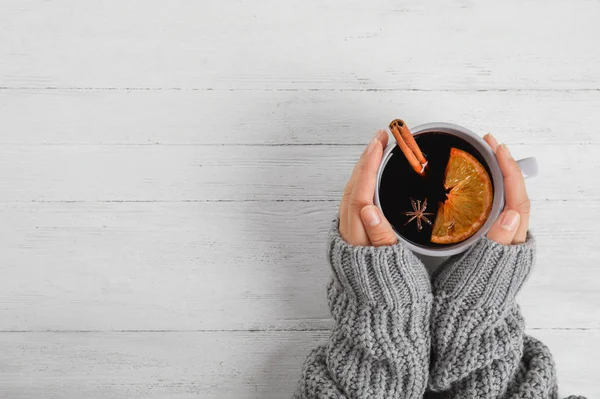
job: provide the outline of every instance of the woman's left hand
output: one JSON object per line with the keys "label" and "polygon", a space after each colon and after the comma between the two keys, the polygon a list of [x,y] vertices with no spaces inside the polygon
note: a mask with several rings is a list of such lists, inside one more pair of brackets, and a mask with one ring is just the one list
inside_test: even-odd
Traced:
{"label": "woman's left hand", "polygon": [[504,245],[525,243],[527,236],[527,232],[529,227],[530,207],[530,202],[521,170],[508,149],[504,144],[499,145],[493,135],[488,134],[483,138],[490,146],[495,153],[504,178],[505,204],[504,210],[499,216],[487,234],[487,238]]}
{"label": "woman's left hand", "polygon": [[341,236],[348,244],[358,246],[382,246],[397,244],[397,237],[392,227],[380,210],[373,204],[376,182],[377,171],[383,155],[383,149],[387,146],[388,136],[385,131],[380,130],[364,151],[358,162],[355,166],[351,177],[345,188],[340,207],[340,217],[339,228]]}

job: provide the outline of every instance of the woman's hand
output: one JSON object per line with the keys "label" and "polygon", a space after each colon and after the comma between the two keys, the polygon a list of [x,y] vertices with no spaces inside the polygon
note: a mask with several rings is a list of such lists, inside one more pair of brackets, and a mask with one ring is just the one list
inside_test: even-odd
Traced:
{"label": "woman's hand", "polygon": [[342,237],[349,245],[364,246],[382,246],[397,244],[397,237],[392,227],[379,209],[373,204],[373,200],[376,186],[376,179],[377,171],[383,155],[383,150],[387,144],[388,136],[385,131],[380,130],[364,151],[358,162],[355,166],[351,177],[345,188],[340,207],[340,218],[339,229]]}
{"label": "woman's hand", "polygon": [[527,230],[529,226],[530,202],[526,190],[524,179],[521,171],[517,163],[513,158],[507,147],[503,144],[499,145],[497,141],[491,134],[487,134],[483,139],[489,144],[496,154],[504,178],[505,200],[505,208],[493,225],[487,235],[488,240],[489,239],[505,245],[522,243],[526,241]]}
{"label": "woman's hand", "polygon": [[[355,166],[351,177],[345,188],[340,207],[340,234],[348,244],[362,246],[380,246],[397,244],[397,238],[393,229],[380,210],[372,204],[376,185],[376,175],[388,137],[387,133],[383,130],[378,132],[376,136],[370,143]],[[525,242],[529,225],[530,204],[521,170],[505,145],[499,145],[496,139],[489,133],[483,139],[489,144],[496,154],[501,170],[504,176],[505,196],[505,208],[493,225],[488,233],[487,238],[504,245],[517,244]]]}

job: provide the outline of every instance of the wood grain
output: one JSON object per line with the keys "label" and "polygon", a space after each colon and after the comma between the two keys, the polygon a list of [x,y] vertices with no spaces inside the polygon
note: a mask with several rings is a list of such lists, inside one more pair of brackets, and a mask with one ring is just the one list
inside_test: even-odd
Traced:
{"label": "wood grain", "polygon": [[[303,360],[310,350],[327,339],[328,332],[297,331],[293,332],[240,332],[92,333],[54,333],[0,334],[0,350],[3,356],[3,366],[0,375],[0,396],[13,399],[40,397],[51,399],[68,398],[207,398],[232,399],[251,398],[264,399],[290,397],[296,385]],[[600,356],[599,348],[595,344],[600,339],[598,331],[569,331],[543,330],[531,332],[550,347],[556,360],[561,396],[577,393],[593,398],[600,394],[595,378],[600,371],[600,365],[592,360]]]}
{"label": "wood grain", "polygon": [[114,0],[90,3],[66,1],[4,0],[0,17],[0,34],[4,38],[0,53],[3,63],[0,86],[17,87],[68,87],[208,89],[413,89],[418,90],[441,89],[461,90],[498,89],[600,89],[600,51],[593,38],[598,36],[597,16],[600,12],[599,2],[581,0],[567,2],[510,0],[497,3],[476,4],[465,1],[450,2],[439,0],[424,3],[417,0],[406,1],[399,5],[395,0],[352,1],[339,4],[296,1],[283,3],[275,0],[256,2],[251,1],[197,2],[189,0],[166,4],[158,0]]}
{"label": "wood grain", "polygon": [[376,129],[401,116],[412,126],[437,120],[458,123],[480,133],[491,131],[519,157],[537,156],[542,174],[527,184],[533,203],[532,223],[538,242],[538,264],[519,299],[532,333],[549,345],[556,360],[563,395],[577,393],[597,398],[600,349],[599,232],[600,164],[600,93],[599,2],[590,0],[489,2],[393,0],[330,2],[117,0],[97,2],[3,0],[0,9],[0,301],[0,398],[289,398],[307,352],[327,337],[331,322],[323,291],[330,274],[324,260],[326,232],[353,164]]}
{"label": "wood grain", "polygon": [[481,134],[491,131],[501,140],[511,144],[562,144],[566,143],[599,144],[597,111],[600,107],[600,91],[506,91],[456,92],[443,91],[425,92],[356,91],[175,91],[28,90],[0,90],[0,120],[5,127],[0,135],[0,144],[36,145],[41,144],[94,144],[245,145],[354,144],[365,145],[378,128],[386,128],[388,122],[397,117],[404,117],[411,126],[436,121],[445,121],[459,124]]}
{"label": "wood grain", "polygon": [[[326,200],[339,201],[344,186],[363,148],[355,146],[229,147],[193,146],[4,146],[0,156],[0,202],[27,201],[185,201]],[[511,149],[515,157],[535,155],[538,159],[542,173],[528,184],[531,197],[537,200],[597,200],[600,196],[600,177],[588,172],[600,168],[599,145],[566,144],[562,145],[513,145]]]}
{"label": "wood grain", "polygon": [[[0,301],[4,310],[0,323],[0,331],[84,330],[256,330],[325,329],[332,323],[326,304],[325,286],[331,275],[325,260],[326,234],[337,207],[335,202],[288,203],[284,202],[263,203],[259,202],[219,203],[34,203],[0,205],[3,222],[0,226],[0,242],[3,259],[0,274],[11,278],[0,279]],[[533,204],[532,225],[538,241],[538,259],[536,268],[519,298],[529,326],[536,328],[600,328],[600,293],[597,289],[600,273],[595,263],[600,255],[600,242],[594,228],[600,221],[595,201],[576,203],[578,211],[589,221],[581,225],[574,223],[568,213],[573,204],[569,202],[538,201]]]}

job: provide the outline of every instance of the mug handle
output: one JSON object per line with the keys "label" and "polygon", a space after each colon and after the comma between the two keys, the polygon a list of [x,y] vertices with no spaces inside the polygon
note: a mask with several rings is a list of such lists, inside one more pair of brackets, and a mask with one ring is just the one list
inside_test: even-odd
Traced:
{"label": "mug handle", "polygon": [[539,170],[537,161],[535,157],[527,157],[529,158],[524,158],[517,161],[517,163],[519,166],[525,179],[534,177],[538,175]]}

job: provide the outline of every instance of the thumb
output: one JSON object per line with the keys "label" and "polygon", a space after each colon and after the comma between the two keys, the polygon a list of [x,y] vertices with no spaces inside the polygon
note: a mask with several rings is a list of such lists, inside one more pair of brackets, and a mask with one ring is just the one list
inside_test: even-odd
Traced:
{"label": "thumb", "polygon": [[510,245],[512,242],[517,232],[517,229],[520,223],[520,214],[514,210],[506,210],[500,214],[500,215],[494,223],[487,234],[487,238],[500,244],[505,245]]}
{"label": "thumb", "polygon": [[367,205],[361,209],[360,215],[368,237],[372,245],[377,247],[380,246],[385,246],[397,244],[397,237],[391,225],[376,206],[372,205]]}

